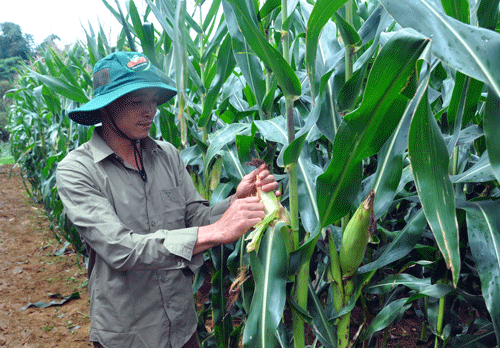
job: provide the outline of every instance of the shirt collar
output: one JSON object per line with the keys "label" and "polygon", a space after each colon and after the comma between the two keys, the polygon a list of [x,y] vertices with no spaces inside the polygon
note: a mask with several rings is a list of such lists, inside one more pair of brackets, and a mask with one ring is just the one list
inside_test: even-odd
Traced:
{"label": "shirt collar", "polygon": [[[114,154],[114,152],[99,134],[98,132],[103,127],[96,127],[88,143],[92,152],[94,163],[97,163]],[[148,136],[148,137],[144,139],[144,149],[147,153],[151,153],[156,149],[158,149],[158,145],[153,139]]]}

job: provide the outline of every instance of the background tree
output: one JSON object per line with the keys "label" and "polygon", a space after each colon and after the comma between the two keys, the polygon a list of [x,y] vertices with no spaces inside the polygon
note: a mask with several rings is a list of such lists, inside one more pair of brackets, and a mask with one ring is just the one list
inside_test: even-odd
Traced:
{"label": "background tree", "polygon": [[6,91],[12,88],[11,81],[16,73],[18,68],[22,66],[22,60],[29,60],[33,53],[32,47],[33,45],[33,38],[31,34],[24,34],[19,25],[11,22],[4,22],[0,24],[1,33],[0,38],[0,141],[7,141],[9,134],[5,128],[8,117],[9,101],[3,98]]}
{"label": "background tree", "polygon": [[28,60],[31,55],[32,55],[33,37],[31,34],[23,34],[20,26],[14,23],[10,22],[4,22],[0,24],[0,28],[2,32],[2,35],[0,35],[0,59],[3,59],[13,57],[20,57],[23,59]]}

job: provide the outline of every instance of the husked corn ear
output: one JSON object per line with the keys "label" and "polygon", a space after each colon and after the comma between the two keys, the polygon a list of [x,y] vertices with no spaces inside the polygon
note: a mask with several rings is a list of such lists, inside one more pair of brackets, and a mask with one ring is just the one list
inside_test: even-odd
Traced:
{"label": "husked corn ear", "polygon": [[364,258],[369,237],[369,233],[373,212],[374,191],[372,190],[364,201],[359,206],[347,225],[344,231],[340,250],[339,259],[343,277],[348,277],[353,275],[358,269]]}
{"label": "husked corn ear", "polygon": [[[275,191],[263,192],[259,186],[257,189],[257,195],[265,207],[264,209],[266,216],[258,223],[253,227],[254,229],[245,239],[248,243],[245,251],[250,252],[254,250],[258,251],[259,246],[263,235],[269,226],[274,226],[277,221],[285,221],[288,225],[289,221],[287,212],[278,200],[274,192]],[[247,165],[253,165],[257,167],[264,163],[264,161],[255,159],[247,163]]]}

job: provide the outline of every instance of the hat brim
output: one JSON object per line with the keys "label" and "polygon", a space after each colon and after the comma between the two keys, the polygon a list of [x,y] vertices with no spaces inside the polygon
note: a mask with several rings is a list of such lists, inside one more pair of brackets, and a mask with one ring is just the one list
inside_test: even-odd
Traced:
{"label": "hat brim", "polygon": [[101,122],[101,116],[100,109],[107,106],[117,99],[131,92],[146,88],[157,88],[159,91],[158,105],[162,105],[175,96],[177,92],[175,89],[162,82],[149,82],[145,83],[141,82],[135,82],[132,84],[128,84],[120,87],[108,93],[97,96],[85,104],[78,108],[69,112],[68,117],[79,124],[86,125],[94,125]]}

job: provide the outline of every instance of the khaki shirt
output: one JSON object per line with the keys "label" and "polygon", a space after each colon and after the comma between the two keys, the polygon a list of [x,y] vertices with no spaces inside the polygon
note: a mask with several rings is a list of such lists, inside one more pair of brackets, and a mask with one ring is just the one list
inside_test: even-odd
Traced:
{"label": "khaki shirt", "polygon": [[196,330],[197,320],[192,291],[192,276],[203,262],[203,254],[192,256],[197,239],[197,227],[215,222],[229,206],[229,199],[211,207],[197,192],[178,152],[171,144],[146,138],[143,143],[143,161],[148,180],[144,183],[138,172],[116,155],[95,130],[90,140],[67,155],[57,166],[57,189],[68,217],[76,227],[90,254],[88,264],[91,321],[90,340],[99,342],[106,347],[156,348],[181,347]]}

